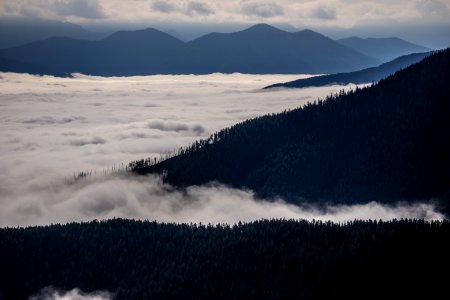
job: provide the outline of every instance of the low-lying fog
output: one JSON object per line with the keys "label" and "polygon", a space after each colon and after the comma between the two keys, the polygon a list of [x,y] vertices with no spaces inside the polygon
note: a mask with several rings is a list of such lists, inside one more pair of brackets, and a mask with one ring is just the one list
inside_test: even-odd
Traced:
{"label": "low-lying fog", "polygon": [[[185,145],[225,127],[255,116],[294,108],[344,88],[340,86],[272,91],[260,90],[267,85],[299,78],[303,75],[260,75],[226,74],[108,78],[77,75],[73,78],[40,77],[23,74],[0,73],[0,226],[29,225],[119,217],[151,219],[174,222],[232,223],[263,218],[289,218],[324,219],[338,221],[373,218],[384,219],[411,217],[438,219],[443,217],[428,205],[385,207],[374,203],[349,207],[330,207],[326,213],[312,208],[301,208],[286,204],[280,199],[274,202],[263,202],[255,198],[251,191],[238,190],[216,185],[189,188],[184,194],[162,184],[158,178],[103,174],[133,160],[158,155]],[[74,182],[73,176],[80,171],[92,171],[93,176]]]}

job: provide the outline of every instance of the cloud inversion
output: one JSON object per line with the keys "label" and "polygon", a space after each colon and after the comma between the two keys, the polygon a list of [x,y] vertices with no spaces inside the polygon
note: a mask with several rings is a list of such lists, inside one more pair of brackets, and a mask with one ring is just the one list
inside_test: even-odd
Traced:
{"label": "cloud inversion", "polygon": [[[219,184],[190,188],[180,191],[163,184],[158,177],[135,177],[115,173],[131,161],[148,157],[156,157],[205,137],[218,130],[249,118],[297,107],[343,88],[339,86],[271,91],[259,89],[272,83],[290,81],[303,75],[261,75],[225,74],[102,78],[77,74],[72,78],[59,78],[23,74],[1,73],[0,81],[0,226],[48,224],[57,222],[82,221],[115,217],[136,218],[175,222],[233,222],[266,218],[295,218],[345,220],[356,218],[373,218],[412,217],[441,218],[431,205],[385,207],[375,203],[351,207],[330,207],[326,212],[312,207],[298,207],[284,203],[282,199],[260,200],[250,191],[233,189]],[[81,171],[92,175],[75,181],[74,176]]]}

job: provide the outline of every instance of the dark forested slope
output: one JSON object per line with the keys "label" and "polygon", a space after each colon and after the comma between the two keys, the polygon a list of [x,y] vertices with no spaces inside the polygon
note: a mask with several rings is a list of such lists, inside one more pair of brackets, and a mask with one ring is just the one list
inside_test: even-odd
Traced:
{"label": "dark forested slope", "polygon": [[115,294],[115,299],[328,299],[438,299],[447,292],[447,278],[444,272],[448,271],[450,247],[448,241],[450,225],[447,221],[428,223],[422,221],[354,222],[344,225],[329,223],[298,221],[261,221],[235,226],[212,226],[161,224],[152,222],[118,220],[42,227],[0,229],[0,299],[24,300],[45,286],[66,290],[78,288],[84,291],[107,290]]}
{"label": "dark forested slope", "polygon": [[313,87],[335,84],[342,85],[346,85],[351,83],[355,84],[359,84],[376,82],[414,63],[418,62],[432,53],[429,52],[425,53],[418,53],[402,56],[394,60],[376,67],[373,67],[357,71],[345,73],[341,73],[326,75],[315,76],[310,78],[300,79],[288,82],[275,84],[266,87],[264,89],[281,87],[292,88],[301,88],[315,86]]}
{"label": "dark forested slope", "polygon": [[331,97],[295,110],[249,120],[216,133],[206,140],[199,141],[184,149],[179,149],[181,154],[154,165],[139,162],[131,164],[131,168],[140,173],[164,173],[166,181],[179,186],[203,184],[214,180],[237,187],[248,187],[262,196],[281,196],[294,203],[305,201],[331,201],[343,203],[362,202],[374,200],[384,202],[418,199],[422,200],[439,196],[450,190],[450,117],[450,49],[431,55],[431,56],[381,81],[374,86]]}

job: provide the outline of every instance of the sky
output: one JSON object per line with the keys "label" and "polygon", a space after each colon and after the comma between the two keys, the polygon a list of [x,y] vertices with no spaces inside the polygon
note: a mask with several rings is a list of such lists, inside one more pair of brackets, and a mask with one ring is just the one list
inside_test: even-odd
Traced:
{"label": "sky", "polygon": [[258,23],[282,24],[292,26],[298,29],[308,28],[317,30],[334,38],[340,38],[353,35],[379,37],[396,36],[431,47],[450,47],[450,0],[279,0],[275,1],[261,0],[126,0],[0,0],[0,16],[22,16],[32,18],[41,18],[72,22],[93,29],[102,29],[111,28],[120,29],[154,26],[183,30],[187,26],[199,34],[211,31],[229,31],[241,26]]}
{"label": "sky", "polygon": [[[74,78],[57,78],[49,76],[34,76],[26,74],[0,73],[0,226],[34,225],[119,217],[175,222],[230,223],[268,218],[320,219],[338,221],[373,218],[378,219],[409,218],[442,219],[432,205],[420,204],[409,205],[399,204],[394,207],[386,207],[374,202],[358,206],[329,206],[325,212],[311,206],[300,207],[287,204],[281,199],[260,200],[251,191],[235,189],[218,184],[191,187],[183,192],[165,184],[157,177],[139,177],[119,172],[110,172],[133,160],[156,156],[189,144],[218,130],[253,117],[298,107],[316,99],[354,86],[329,86],[320,88],[265,90],[260,89],[270,84],[292,80],[307,75],[246,75],[242,74],[178,75],[167,75],[132,77],[99,77],[76,74]],[[75,180],[74,176],[82,171],[93,173],[86,178]]]}

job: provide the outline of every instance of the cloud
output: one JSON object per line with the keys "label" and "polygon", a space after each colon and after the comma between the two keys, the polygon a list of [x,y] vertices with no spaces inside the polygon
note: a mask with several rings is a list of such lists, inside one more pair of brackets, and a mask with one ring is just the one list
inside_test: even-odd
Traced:
{"label": "cloud", "polygon": [[58,118],[51,116],[39,116],[41,117],[36,117],[27,119],[23,121],[23,123],[28,124],[50,125],[53,124],[64,124],[77,121],[83,122],[86,121],[86,118],[82,116],[71,116]]}
{"label": "cloud", "polygon": [[[215,131],[253,117],[297,107],[317,98],[354,87],[331,86],[298,90],[262,91],[263,86],[309,76],[305,75],[257,75],[235,74],[137,76],[133,77],[98,77],[75,74],[74,78],[57,78],[49,76],[34,76],[26,74],[0,73],[0,80],[0,186],[0,226],[33,225],[118,217],[148,219],[171,222],[232,222],[265,218],[328,218],[334,220],[346,220],[354,218],[386,218],[408,216],[440,217],[430,205],[403,205],[387,207],[375,203],[351,207],[331,207],[327,210],[289,205],[280,199],[261,200],[250,191],[235,189],[217,184],[189,188],[183,191],[164,184],[156,177],[140,177],[126,176],[119,172],[128,162],[147,157],[155,157],[191,143],[200,138],[205,138]],[[93,175],[77,180],[73,179],[81,170]]]}
{"label": "cloud", "polygon": [[33,300],[109,300],[113,298],[113,296],[111,293],[104,291],[98,291],[87,293],[83,292],[76,288],[68,291],[64,291],[58,290],[52,287],[46,287],[28,299]]}
{"label": "cloud", "polygon": [[178,8],[176,5],[169,1],[164,1],[156,0],[151,3],[151,9],[162,13],[170,13],[178,10]]}
{"label": "cloud", "polygon": [[415,6],[417,10],[418,10],[420,14],[426,17],[440,16],[443,17],[450,17],[450,10],[448,6],[446,4],[439,0],[416,0],[415,2]]}
{"label": "cloud", "polygon": [[333,8],[321,6],[317,6],[311,11],[310,15],[311,17],[323,20],[332,20],[336,19],[336,12]]}
{"label": "cloud", "polygon": [[282,7],[279,5],[275,3],[247,3],[243,5],[242,6],[241,11],[244,15],[251,16],[255,16],[263,18],[270,18],[276,16],[284,15],[284,11]]}
{"label": "cloud", "polygon": [[98,19],[105,18],[106,16],[102,6],[98,0],[59,0],[55,2],[54,7],[57,13],[62,16],[73,16],[85,18],[90,19]]}
{"label": "cloud", "polygon": [[407,218],[419,218],[427,220],[442,220],[443,216],[436,211],[432,204],[399,204],[387,206],[374,202],[354,206],[343,205],[329,206],[324,209],[313,206],[296,206],[285,202],[281,199],[259,200],[252,191],[236,189],[214,183],[203,186],[195,186],[180,190],[162,183],[161,178],[154,176],[138,177],[119,172],[106,175],[90,176],[75,180],[54,179],[51,184],[51,189],[46,189],[37,183],[33,186],[27,187],[31,197],[28,201],[18,201],[3,208],[0,214],[2,222],[15,225],[48,224],[111,218],[115,217],[154,220],[162,222],[187,223],[223,223],[234,224],[240,221],[245,222],[256,220],[273,218],[330,220],[336,222],[344,222],[356,219],[380,219],[385,220]]}
{"label": "cloud", "polygon": [[214,12],[206,3],[193,1],[191,2],[189,2],[186,8],[186,14],[189,16],[193,16],[197,15],[202,16],[208,16],[214,14]]}
{"label": "cloud", "polygon": [[69,141],[69,144],[73,146],[83,146],[93,144],[91,145],[105,144],[107,141],[104,139],[100,137],[95,136],[95,137],[90,138],[74,139]]}
{"label": "cloud", "polygon": [[199,135],[203,134],[206,130],[205,129],[202,125],[198,124],[191,125],[182,123],[173,122],[169,122],[162,120],[153,120],[149,122],[148,127],[153,129],[157,129],[163,131],[172,131],[177,132],[188,131],[192,131]]}

